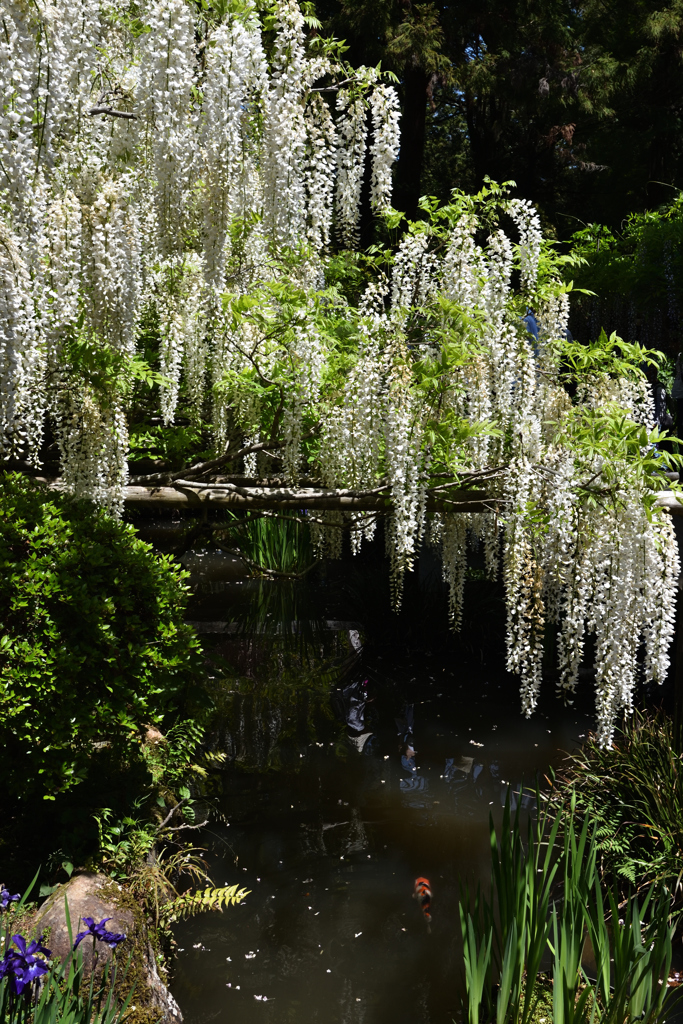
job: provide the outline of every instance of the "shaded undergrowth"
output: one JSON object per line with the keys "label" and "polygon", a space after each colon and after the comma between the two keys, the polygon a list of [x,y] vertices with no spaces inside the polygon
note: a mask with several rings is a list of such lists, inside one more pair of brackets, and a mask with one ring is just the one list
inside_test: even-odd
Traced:
{"label": "shaded undergrowth", "polygon": [[662,713],[652,714],[636,712],[618,731],[610,748],[601,749],[593,736],[589,737],[581,750],[570,755],[556,781],[553,797],[556,806],[567,808],[571,799],[575,799],[577,815],[591,818],[596,830],[596,849],[601,871],[624,888],[635,885],[644,889],[654,882],[666,882],[675,894],[677,903],[683,903],[683,758],[675,749],[672,720]]}

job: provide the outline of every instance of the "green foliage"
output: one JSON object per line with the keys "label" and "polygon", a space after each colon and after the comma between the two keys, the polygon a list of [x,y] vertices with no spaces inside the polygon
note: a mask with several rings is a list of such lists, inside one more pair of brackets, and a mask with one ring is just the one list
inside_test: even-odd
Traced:
{"label": "green foliage", "polygon": [[148,855],[156,846],[159,850],[154,862],[159,866],[172,863],[170,874],[190,870],[182,859],[176,862],[162,844],[172,839],[172,833],[184,825],[193,825],[196,821],[196,800],[205,796],[210,774],[226,760],[223,753],[202,750],[206,729],[197,721],[187,718],[170,727],[165,737],[160,734],[149,736],[139,750],[139,758],[147,769],[145,790],[132,801],[129,814],[118,814],[110,807],[100,807],[94,815],[99,837],[97,862],[113,877],[124,878],[139,872],[142,865],[148,862]]}
{"label": "green foliage", "polygon": [[226,907],[237,905],[251,892],[236,885],[219,888],[210,887],[190,893],[183,893],[167,903],[163,908],[163,920],[169,924],[176,921],[182,920],[208,910],[221,910]]}
{"label": "green foliage", "polygon": [[[311,477],[320,472],[317,435],[328,413],[344,400],[348,377],[362,353],[365,325],[362,313],[349,302],[357,301],[363,281],[385,289],[394,251],[392,246],[372,246],[366,254],[339,253],[331,260],[332,273],[327,290],[307,293],[293,271],[301,254],[291,254],[291,268],[283,256],[278,280],[245,295],[223,295],[223,307],[234,337],[261,336],[260,346],[243,350],[243,368],[226,372],[214,387],[232,408],[232,433],[237,439],[255,435],[272,441],[276,454],[281,448],[284,409],[299,376],[296,338],[304,320],[313,326],[322,343],[324,372],[320,390],[303,409],[304,451]],[[560,367],[560,379],[566,394],[558,393],[558,424],[547,424],[548,434],[575,453],[586,472],[583,499],[606,500],[614,496],[625,473],[643,495],[661,489],[662,472],[677,466],[680,457],[654,448],[664,437],[646,431],[609,398],[620,393],[615,381],[645,382],[643,367],[660,367],[664,357],[653,349],[602,332],[588,345],[560,337],[547,345],[548,365]],[[453,411],[458,388],[465,389],[469,370],[481,356],[483,315],[438,293],[411,303],[377,340],[381,351],[388,351],[412,386],[417,418],[423,423],[422,445],[430,447],[430,485],[467,473],[472,463],[473,440],[482,435],[501,436],[501,425],[488,421],[466,421]],[[429,196],[419,200],[424,220],[408,221],[398,210],[387,210],[383,219],[389,237],[420,235],[428,240],[428,251],[438,258],[449,243],[451,229],[465,216],[476,216],[484,231],[496,231],[508,215],[512,182],[501,185],[487,178],[476,196],[455,189],[446,205]],[[511,324],[518,324],[519,357],[530,366],[536,358],[528,344],[521,320],[527,308],[577,291],[572,281],[562,280],[583,273],[584,250],[562,253],[557,244],[545,241],[541,247],[538,281],[533,294],[513,293],[507,310]],[[230,531],[226,532],[226,545],[240,549],[254,564],[273,571],[302,571],[285,569],[284,553],[268,552],[271,526],[249,526],[237,545],[230,545]],[[502,436],[501,462],[510,454],[514,437]],[[590,410],[585,395],[600,392],[600,410]],[[380,457],[376,482],[383,483],[385,468]],[[296,528],[285,527],[297,551]],[[518,269],[523,258],[518,245],[513,246]]]}
{"label": "green foliage", "polygon": [[[583,463],[587,471],[587,480],[579,489],[583,499],[590,501],[619,500],[618,485],[627,480],[635,484],[643,494],[643,502],[652,509],[664,482],[668,488],[673,485],[662,474],[668,470],[678,469],[683,462],[681,457],[656,446],[669,435],[655,428],[651,432],[644,426],[635,422],[615,402],[598,409],[573,407],[558,427],[562,437],[573,449],[579,464]],[[590,468],[599,459],[603,460],[598,479],[594,473],[589,475]]]}
{"label": "green foliage", "polygon": [[221,548],[239,554],[256,575],[297,577],[305,573],[314,565],[314,555],[307,520],[292,514],[284,513],[280,515],[264,514],[233,515],[226,525],[214,530],[213,535],[215,543]]}
{"label": "green foliage", "polygon": [[15,475],[0,478],[0,724],[0,739],[6,752],[0,770],[3,787],[16,794],[42,793],[47,799],[75,785],[86,776],[93,750],[106,744],[122,752],[135,748],[144,727],[161,721],[165,711],[177,704],[198,671],[199,643],[182,618],[187,597],[184,574],[169,557],[158,556],[135,536],[133,528],[111,518],[88,503],[71,500]]}
{"label": "green foliage", "polygon": [[565,379],[571,383],[585,374],[596,373],[605,373],[618,378],[623,377],[633,379],[641,377],[640,369],[643,365],[658,366],[665,360],[663,354],[646,348],[638,343],[628,343],[618,337],[615,331],[608,337],[605,331],[601,330],[598,338],[587,344],[569,341],[562,348],[563,361],[566,367]]}
{"label": "green foliage", "polygon": [[151,368],[146,359],[139,353],[131,356],[103,342],[101,337],[85,329],[82,316],[67,334],[65,350],[67,376],[62,386],[69,387],[76,381],[97,393],[101,402],[105,405],[119,395],[128,396],[133,394],[136,384],[148,389],[168,382],[167,378]]}
{"label": "green foliage", "polygon": [[625,884],[649,885],[653,881],[665,881],[681,901],[680,881],[683,876],[683,763],[675,747],[671,720],[662,714],[650,716],[637,713],[621,728],[610,748],[602,750],[592,736],[588,739],[580,752],[570,756],[556,786],[553,798],[556,804],[566,806],[570,798],[575,799],[577,815],[591,819],[596,831],[596,847],[602,871]]}
{"label": "green foliage", "polygon": [[133,462],[144,459],[162,459],[174,468],[180,467],[189,460],[200,459],[208,456],[201,430],[195,426],[174,425],[170,426],[156,425],[135,425],[130,432],[130,446],[129,459]]}
{"label": "green foliage", "polygon": [[[492,875],[490,897],[465,890],[460,906],[466,988],[465,1011],[468,1024],[495,1020],[497,1024],[528,1024],[535,1019],[538,1003],[546,998],[547,980],[538,974],[549,952],[552,964],[552,1024],[586,1024],[590,1021],[620,1024],[639,1018],[653,1023],[665,1020],[672,1009],[665,983],[671,966],[674,925],[671,915],[672,893],[665,887],[650,887],[642,900],[632,894],[624,911],[616,892],[602,886],[597,869],[598,847],[594,830],[587,817],[577,824],[573,795],[563,819],[537,804],[538,816],[529,822],[526,844],[522,837],[519,806],[513,818],[508,796],[498,837],[491,821]],[[590,971],[584,967],[586,932],[590,939],[596,962]]]}
{"label": "green foliage", "polygon": [[[673,199],[659,208],[629,215],[619,231],[609,229],[606,225],[598,223],[589,224],[571,237],[572,251],[582,258],[582,266],[573,274],[576,284],[590,289],[598,296],[607,315],[612,307],[631,308],[638,317],[660,316],[658,345],[667,348],[669,343],[668,333],[673,330],[670,345],[678,345],[678,305],[683,283],[683,194],[677,193]],[[575,299],[576,316],[589,317],[591,301],[580,296]],[[633,327],[641,332],[645,326],[634,323]],[[670,323],[666,326],[667,313]]]}

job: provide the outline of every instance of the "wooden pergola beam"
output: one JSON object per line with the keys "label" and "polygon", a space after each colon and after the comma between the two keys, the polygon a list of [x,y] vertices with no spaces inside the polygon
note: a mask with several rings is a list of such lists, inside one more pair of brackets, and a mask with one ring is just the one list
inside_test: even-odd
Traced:
{"label": "wooden pergola beam", "polygon": [[[188,510],[205,506],[226,507],[236,509],[274,511],[281,510],[348,511],[390,513],[392,508],[391,498],[387,487],[364,492],[310,487],[246,486],[229,483],[204,483],[178,480],[172,486],[130,485],[125,488],[125,506],[130,507],[162,507]],[[447,488],[438,488],[428,493],[426,505],[427,512],[495,513],[503,509],[505,501],[482,490]],[[683,505],[672,490],[657,491],[655,506],[667,509],[674,516],[683,516]],[[60,480],[51,480],[48,485],[57,490],[62,490]]]}
{"label": "wooden pergola beam", "polygon": [[[386,513],[391,512],[392,502],[387,493],[359,492],[313,488],[282,488],[238,487],[217,484],[205,485],[187,482],[170,487],[147,487],[132,485],[126,488],[125,504],[129,507],[143,507],[156,506],[184,509],[205,505],[238,509],[271,510],[355,511]],[[502,505],[502,501],[481,491],[467,490],[450,490],[447,497],[427,497],[427,511],[488,512],[497,511]]]}

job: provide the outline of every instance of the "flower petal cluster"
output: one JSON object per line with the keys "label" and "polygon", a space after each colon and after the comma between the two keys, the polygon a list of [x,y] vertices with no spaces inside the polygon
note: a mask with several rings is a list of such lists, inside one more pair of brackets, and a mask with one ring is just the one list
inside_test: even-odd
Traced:
{"label": "flower petal cluster", "polygon": [[85,930],[78,933],[74,942],[73,948],[76,949],[83,939],[91,936],[96,940],[104,943],[114,950],[126,939],[125,933],[114,933],[107,930],[105,925],[112,918],[105,918],[96,923],[92,917],[84,917],[81,922],[86,926]]}
{"label": "flower petal cluster", "polygon": [[4,885],[0,885],[0,909],[6,911],[11,902],[15,902],[20,900],[20,894],[11,895],[9,891]]}
{"label": "flower petal cluster", "polygon": [[44,957],[50,958],[52,952],[42,945],[42,937],[28,942],[24,936],[18,934],[11,937],[15,948],[10,946],[5,951],[0,963],[0,979],[9,978],[12,990],[17,995],[21,995],[27,987],[31,986],[33,982],[48,972],[49,966]]}
{"label": "flower petal cluster", "polygon": [[371,204],[374,210],[381,211],[390,205],[392,190],[392,165],[397,160],[400,138],[400,110],[396,91],[391,87],[380,83],[370,96],[373,135],[370,150],[372,162],[371,193]]}

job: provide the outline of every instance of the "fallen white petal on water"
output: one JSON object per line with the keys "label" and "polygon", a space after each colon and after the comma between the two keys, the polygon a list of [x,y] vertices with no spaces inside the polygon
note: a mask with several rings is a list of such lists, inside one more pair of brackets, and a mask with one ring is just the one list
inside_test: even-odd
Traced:
{"label": "fallen white petal on water", "polygon": [[361,935],[362,935],[362,931],[361,931],[357,933],[354,933],[354,937],[357,938]]}
{"label": "fallen white petal on water", "polygon": [[331,969],[327,969],[326,973],[331,973]]}
{"label": "fallen white petal on water", "polygon": [[390,755],[384,755],[384,760],[390,759],[389,758]]}
{"label": "fallen white petal on water", "polygon": [[245,954],[245,959],[251,959],[255,958],[256,954],[252,951],[248,952],[250,953]]}

